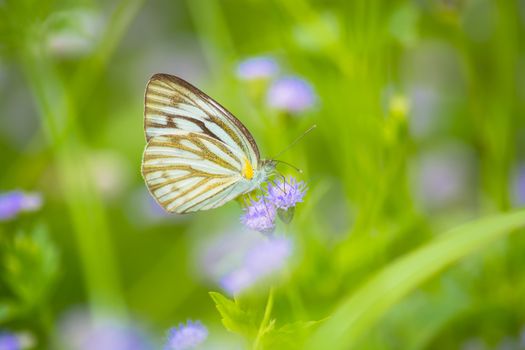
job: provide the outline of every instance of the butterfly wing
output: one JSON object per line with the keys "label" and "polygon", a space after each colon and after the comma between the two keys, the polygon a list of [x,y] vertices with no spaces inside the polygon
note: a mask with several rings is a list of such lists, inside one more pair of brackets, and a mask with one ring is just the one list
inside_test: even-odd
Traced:
{"label": "butterfly wing", "polygon": [[142,164],[142,173],[149,190],[158,202],[168,211],[179,213],[211,209],[222,205],[241,194],[251,190],[250,183],[241,176],[246,161],[255,167],[259,164],[259,152],[254,140],[242,123],[211,98],[182,79],[167,74],[155,74],[147,85],[145,100],[145,130],[147,143]]}
{"label": "butterfly wing", "polygon": [[184,213],[194,211],[211,209],[222,205],[250,189],[249,183],[243,180],[240,175],[241,159],[223,143],[204,134],[183,131],[169,135],[152,137],[148,143],[144,153],[142,172],[149,190],[163,208],[171,212]]}
{"label": "butterfly wing", "polygon": [[147,141],[153,136],[162,135],[168,135],[175,130],[185,130],[208,135],[245,154],[252,165],[258,166],[260,155],[257,145],[253,137],[246,127],[233,115],[217,102],[194,86],[182,79],[168,74],[155,74],[148,83],[145,95],[145,115],[144,126]]}

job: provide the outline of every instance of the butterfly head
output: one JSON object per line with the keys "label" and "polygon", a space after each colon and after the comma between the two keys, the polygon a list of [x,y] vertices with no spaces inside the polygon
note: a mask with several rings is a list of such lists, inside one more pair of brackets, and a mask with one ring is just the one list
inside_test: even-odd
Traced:
{"label": "butterfly head", "polygon": [[272,159],[267,159],[269,160],[262,160],[261,163],[261,171],[267,174],[271,174],[275,170],[277,163],[277,161]]}
{"label": "butterfly head", "polygon": [[260,187],[264,182],[268,180],[269,176],[271,176],[275,169],[276,162],[272,160],[261,160],[257,167],[253,167],[251,163],[247,160],[245,160],[242,170],[241,174],[244,179],[244,181],[248,181],[252,190]]}
{"label": "butterfly head", "polygon": [[279,164],[282,164],[290,167],[296,171],[301,174],[303,171],[295,166],[287,162],[279,160],[273,159],[272,160],[268,160],[264,161],[270,163],[266,166],[268,167],[267,169],[268,173],[277,172],[279,175],[280,173],[276,170],[276,166]]}

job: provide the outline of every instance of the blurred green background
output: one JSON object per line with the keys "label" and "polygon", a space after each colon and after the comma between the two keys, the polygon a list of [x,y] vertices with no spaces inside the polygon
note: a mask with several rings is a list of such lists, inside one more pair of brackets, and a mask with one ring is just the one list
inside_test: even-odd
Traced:
{"label": "blurred green background", "polygon": [[[69,341],[92,328],[95,319],[129,331],[145,345],[123,349],[156,349],[162,346],[166,329],[188,319],[201,320],[210,330],[204,349],[284,348],[346,349],[525,349],[525,231],[525,213],[518,210],[525,202],[525,2],[520,0],[426,0],[272,1],[196,0],[178,1],[0,0],[0,192],[19,190],[41,195],[41,208],[0,222],[0,329],[21,336],[25,348],[85,350]],[[144,145],[143,116],[144,88],[152,73],[176,74],[202,89],[234,113],[253,133],[264,157],[274,155],[314,123],[319,127],[281,158],[304,170],[302,174],[290,173],[308,183],[309,191],[284,235],[294,240],[294,251],[286,267],[269,283],[275,285],[274,327],[253,347],[269,290],[263,285],[234,305],[251,317],[237,319],[240,332],[227,332],[208,291],[223,292],[213,271],[217,256],[228,256],[243,249],[243,240],[260,234],[242,230],[236,202],[212,211],[181,216],[164,214],[150,197],[139,172]],[[289,114],[268,107],[266,92],[272,80],[245,81],[236,74],[240,62],[255,56],[269,57],[279,65],[279,76],[298,76],[309,83],[316,95],[315,106],[301,113]]]}

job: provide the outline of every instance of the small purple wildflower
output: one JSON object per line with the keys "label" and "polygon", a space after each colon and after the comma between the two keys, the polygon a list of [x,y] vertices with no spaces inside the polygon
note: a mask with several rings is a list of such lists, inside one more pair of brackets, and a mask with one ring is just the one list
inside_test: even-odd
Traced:
{"label": "small purple wildflower", "polygon": [[0,221],[12,219],[13,218],[23,211],[33,211],[37,210],[41,207],[42,203],[42,199],[39,194],[25,193],[21,191],[12,191],[0,195]]}
{"label": "small purple wildflower", "polygon": [[306,184],[302,181],[298,182],[295,178],[291,177],[283,180],[280,179],[269,183],[267,191],[266,199],[273,204],[276,208],[283,209],[288,209],[292,207],[296,206],[297,203],[302,202],[307,190]]}
{"label": "small purple wildflower", "polygon": [[316,96],[312,87],[308,82],[300,78],[292,76],[288,76],[275,81],[270,88],[267,95],[267,104],[272,108],[292,113],[298,113],[303,112],[313,107],[316,101]]}
{"label": "small purple wildflower", "polygon": [[150,343],[143,331],[135,325],[109,315],[107,316],[94,317],[82,310],[74,310],[67,313],[60,322],[59,332],[58,336],[63,348],[70,350],[91,350],[95,349],[100,350],[144,350],[151,349]]}
{"label": "small purple wildflower", "polygon": [[281,269],[284,265],[291,254],[292,250],[292,242],[284,238],[271,238],[256,246],[247,252],[242,266],[223,277],[220,283],[222,288],[232,295],[239,293],[252,286],[260,280]]}
{"label": "small purple wildflower", "polygon": [[0,350],[20,350],[21,348],[21,344],[19,338],[15,335],[11,333],[2,331],[0,334]]}
{"label": "small purple wildflower", "polygon": [[240,63],[239,64],[236,72],[239,79],[247,81],[256,80],[270,79],[277,74],[279,69],[278,65],[274,59],[270,57],[260,56],[258,57],[253,57],[245,60]]}
{"label": "small purple wildflower", "polygon": [[13,191],[0,195],[0,220],[7,220],[12,218],[16,216],[22,209],[21,205],[23,198],[23,194],[18,191]]}
{"label": "small purple wildflower", "polygon": [[266,202],[264,198],[260,198],[251,202],[249,206],[245,208],[245,211],[241,218],[241,222],[247,227],[253,230],[258,231],[264,233],[270,233],[274,231],[275,225],[276,208],[270,203]]}
{"label": "small purple wildflower", "polygon": [[208,331],[206,327],[199,321],[193,322],[189,319],[186,324],[181,323],[178,327],[174,327],[169,330],[168,338],[166,343],[165,350],[183,350],[195,348],[205,341],[208,335]]}

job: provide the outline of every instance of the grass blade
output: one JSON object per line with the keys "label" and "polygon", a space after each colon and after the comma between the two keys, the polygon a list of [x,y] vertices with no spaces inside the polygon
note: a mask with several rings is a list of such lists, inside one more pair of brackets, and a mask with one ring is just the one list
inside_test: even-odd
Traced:
{"label": "grass blade", "polygon": [[453,229],[425,245],[394,262],[379,272],[364,285],[345,299],[329,319],[315,332],[309,341],[307,349],[318,349],[322,348],[337,349],[345,349],[354,348],[358,340],[395,304],[425,281],[463,257],[487,247],[490,243],[505,236],[513,230],[525,226],[525,210],[482,218]]}

